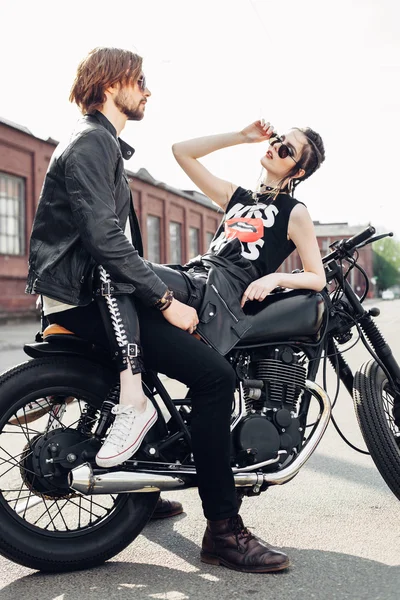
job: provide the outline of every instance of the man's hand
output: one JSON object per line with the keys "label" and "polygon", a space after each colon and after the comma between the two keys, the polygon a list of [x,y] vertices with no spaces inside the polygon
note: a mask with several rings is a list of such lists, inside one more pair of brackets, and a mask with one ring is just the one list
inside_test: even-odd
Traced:
{"label": "man's hand", "polygon": [[197,313],[195,309],[184,304],[174,298],[170,306],[162,312],[163,315],[168,322],[175,326],[192,334],[194,332],[199,321]]}
{"label": "man's hand", "polygon": [[280,285],[279,282],[280,277],[278,273],[274,273],[265,276],[254,281],[250,284],[244,293],[241,302],[241,306],[242,308],[247,301],[252,300],[256,300],[260,301],[264,300],[267,295],[274,289]]}

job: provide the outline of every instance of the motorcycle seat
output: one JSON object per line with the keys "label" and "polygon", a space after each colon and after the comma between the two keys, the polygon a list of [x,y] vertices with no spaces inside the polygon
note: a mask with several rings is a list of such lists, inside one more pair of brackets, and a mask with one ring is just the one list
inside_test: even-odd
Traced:
{"label": "motorcycle seat", "polygon": [[68,347],[77,347],[86,348],[92,344],[90,342],[78,336],[73,332],[69,330],[58,324],[54,323],[45,328],[42,334],[43,340],[44,342],[48,342],[52,344],[62,342],[64,346],[66,343]]}
{"label": "motorcycle seat", "polygon": [[237,347],[268,342],[283,341],[316,341],[324,320],[325,308],[325,303],[321,293],[308,290],[289,290],[268,295],[264,301],[260,302],[254,301],[245,305],[245,310],[251,323],[251,327],[241,340],[237,343]]}
{"label": "motorcycle seat", "polygon": [[34,358],[48,354],[52,355],[57,354],[68,354],[84,356],[94,355],[102,361],[108,364],[112,357],[108,351],[104,348],[80,337],[71,331],[58,324],[54,323],[45,328],[43,332],[36,335],[36,343],[24,344],[24,350],[27,355]]}
{"label": "motorcycle seat", "polygon": [[52,335],[75,335],[74,333],[67,329],[59,325],[54,323],[46,327],[43,332],[43,339],[45,339]]}

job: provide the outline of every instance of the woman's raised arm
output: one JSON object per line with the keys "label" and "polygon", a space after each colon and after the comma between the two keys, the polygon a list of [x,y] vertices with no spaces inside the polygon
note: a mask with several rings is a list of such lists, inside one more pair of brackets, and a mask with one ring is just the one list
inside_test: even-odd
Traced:
{"label": "woman's raised arm", "polygon": [[273,130],[269,123],[265,123],[261,121],[257,121],[241,131],[214,135],[197,138],[173,144],[172,148],[174,155],[178,163],[193,182],[200,190],[223,209],[224,211],[232,195],[238,186],[230,182],[217,177],[199,162],[198,159],[220,149],[246,143],[258,142],[269,139]]}

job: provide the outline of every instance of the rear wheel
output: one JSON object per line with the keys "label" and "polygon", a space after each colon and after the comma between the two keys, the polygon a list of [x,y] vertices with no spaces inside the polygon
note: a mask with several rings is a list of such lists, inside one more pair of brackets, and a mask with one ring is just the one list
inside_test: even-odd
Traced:
{"label": "rear wheel", "polygon": [[158,498],[159,493],[84,496],[70,489],[67,477],[69,470],[77,464],[68,465],[69,460],[73,462],[73,452],[67,453],[68,448],[88,440],[97,420],[97,412],[110,389],[116,382],[116,374],[95,363],[75,357],[47,357],[27,361],[0,376],[0,553],[15,562],[34,569],[56,572],[77,570],[99,565],[125,548],[137,537],[151,516]]}
{"label": "rear wheel", "polygon": [[357,417],[365,442],[373,460],[383,478],[396,497],[400,500],[400,431],[395,422],[393,415],[394,402],[399,402],[384,372],[375,361],[371,360],[363,364],[359,371],[355,372],[353,388],[353,397]]}

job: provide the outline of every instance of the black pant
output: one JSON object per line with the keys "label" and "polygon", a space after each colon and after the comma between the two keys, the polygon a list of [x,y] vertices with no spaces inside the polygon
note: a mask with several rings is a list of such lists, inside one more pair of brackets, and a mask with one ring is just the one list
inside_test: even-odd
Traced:
{"label": "black pant", "polygon": [[[184,331],[169,324],[160,312],[142,305],[138,302],[133,303],[133,298],[125,297],[130,299],[132,313],[136,312],[135,304],[138,309],[140,324],[140,339],[144,362],[147,369],[163,373],[172,378],[182,382],[190,388],[190,395],[192,402],[192,446],[198,477],[198,486],[205,516],[208,520],[218,520],[237,515],[237,500],[232,471],[230,465],[230,418],[236,379],[234,371],[226,359],[211,348]],[[58,323],[82,337],[109,348],[109,341],[98,305],[94,301],[91,305],[49,315],[48,320],[53,323]],[[189,304],[197,304],[198,295],[196,290],[201,288],[201,282],[191,282],[179,272],[168,273],[171,269],[155,266],[154,269],[174,292],[178,299]]]}

